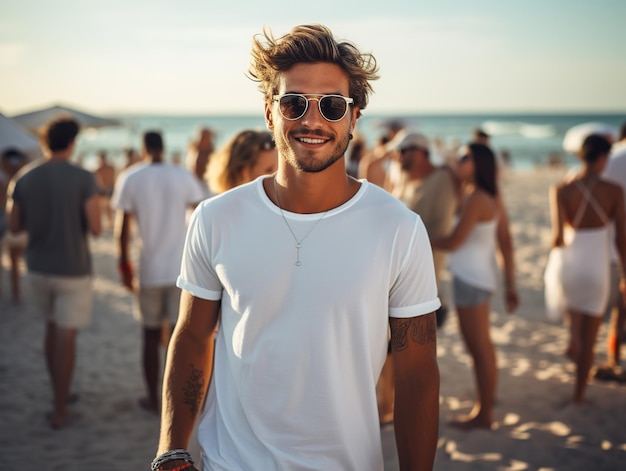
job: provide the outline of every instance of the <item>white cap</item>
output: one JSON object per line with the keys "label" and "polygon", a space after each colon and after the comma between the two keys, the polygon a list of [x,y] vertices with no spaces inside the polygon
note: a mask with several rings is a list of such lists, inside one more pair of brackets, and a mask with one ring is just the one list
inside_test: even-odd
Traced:
{"label": "white cap", "polygon": [[422,134],[414,132],[404,135],[397,143],[394,147],[398,150],[401,150],[411,148],[419,148],[429,150],[430,148],[430,144],[428,138]]}

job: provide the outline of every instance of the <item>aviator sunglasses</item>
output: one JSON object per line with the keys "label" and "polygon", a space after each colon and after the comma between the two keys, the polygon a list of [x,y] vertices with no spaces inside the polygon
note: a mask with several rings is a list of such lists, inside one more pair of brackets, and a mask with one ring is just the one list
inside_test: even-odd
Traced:
{"label": "aviator sunglasses", "polygon": [[307,94],[307,95],[292,93],[288,93],[280,95],[274,95],[273,100],[278,102],[281,115],[288,120],[296,120],[302,118],[308,110],[309,100],[317,100],[319,111],[323,118],[331,122],[339,121],[344,118],[348,110],[348,105],[353,105],[354,99],[338,95]]}

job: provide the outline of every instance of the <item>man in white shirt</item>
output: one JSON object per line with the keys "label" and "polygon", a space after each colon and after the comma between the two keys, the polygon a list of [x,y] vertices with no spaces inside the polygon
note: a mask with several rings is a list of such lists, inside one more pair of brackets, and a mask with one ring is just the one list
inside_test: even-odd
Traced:
{"label": "man in white shirt", "polygon": [[[136,294],[134,312],[143,325],[143,367],[148,396],[139,400],[141,406],[156,413],[159,409],[158,399],[159,349],[163,324],[169,324],[171,329],[176,322],[180,297],[180,291],[176,284],[185,239],[187,210],[194,207],[205,197],[194,175],[185,169],[163,162],[163,142],[160,133],[151,131],[144,134],[144,161],[137,163],[123,171],[116,182],[111,204],[117,209],[115,233],[119,246],[119,267],[123,285]],[[141,243],[138,276],[136,279],[129,252],[131,235],[131,222],[134,218],[136,222]]]}
{"label": "man in white shirt", "polygon": [[[279,155],[278,171],[203,202],[191,217],[178,284],[183,289],[179,319],[173,334],[165,372],[160,443],[151,468],[156,471],[188,466],[191,459],[186,449],[195,420],[201,412],[198,430],[204,470],[383,470],[383,460],[375,386],[386,356],[389,325],[391,329],[396,378],[396,439],[401,470],[432,470],[437,445],[439,374],[436,356],[436,310],[439,306],[429,239],[421,219],[385,190],[346,175],[344,154],[371,89],[369,82],[377,78],[376,60],[347,42],[340,42],[322,25],[296,26],[287,35],[275,40],[269,30],[255,38],[249,73],[264,92],[266,126],[272,131]],[[214,332],[219,318],[219,329],[214,344]]]}

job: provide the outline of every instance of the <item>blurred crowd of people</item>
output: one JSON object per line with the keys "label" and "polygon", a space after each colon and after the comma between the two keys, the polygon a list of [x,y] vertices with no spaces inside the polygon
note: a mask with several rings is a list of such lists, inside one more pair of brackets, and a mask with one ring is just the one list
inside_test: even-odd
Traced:
{"label": "blurred crowd of people", "polygon": [[[442,306],[437,312],[437,327],[443,326],[452,304],[458,313],[462,336],[474,361],[477,392],[474,408],[469,415],[458,419],[461,428],[491,427],[497,377],[496,354],[489,333],[490,299],[497,289],[495,255],[499,254],[503,275],[507,310],[513,313],[519,302],[515,282],[513,248],[504,201],[499,188],[501,171],[508,163],[508,157],[497,157],[490,147],[488,134],[477,128],[464,146],[456,141],[450,145],[405,127],[400,120],[389,121],[371,146],[366,135],[354,134],[345,156],[346,173],[358,179],[366,179],[389,192],[421,216],[430,236]],[[276,171],[279,159],[271,132],[247,129],[232,136],[220,150],[214,147],[215,132],[205,127],[199,129],[184,158],[165,160],[165,144],[159,131],[145,132],[142,152],[126,149],[123,169],[112,164],[106,151],[99,152],[97,169],[81,177],[91,181],[75,211],[84,212],[87,202],[97,201],[98,212],[90,211],[97,220],[90,232],[83,222],[74,228],[87,248],[87,235],[98,236],[101,214],[105,231],[112,231],[119,247],[119,267],[122,284],[135,295],[135,315],[143,327],[143,367],[148,395],[139,402],[146,409],[158,412],[159,346],[168,339],[178,314],[179,290],[175,284],[190,210],[203,200]],[[612,144],[603,137],[596,137],[596,142],[586,141],[581,156],[584,167],[579,175],[554,189],[554,247],[567,245],[563,227],[569,223],[577,234],[587,225],[607,227],[610,220],[623,223],[621,193],[609,186],[613,196],[605,196],[607,183],[600,184]],[[17,149],[6,149],[1,156],[0,179],[0,237],[8,260],[12,301],[21,302],[21,264],[29,240],[49,230],[58,220],[46,219],[49,226],[34,223],[28,209],[38,197],[53,201],[58,195],[30,195],[25,177],[38,166]],[[592,316],[583,308],[570,312],[571,341],[567,353],[577,366],[575,401],[583,402],[585,385],[593,362],[593,348],[604,311],[613,309],[608,349],[610,363],[596,372],[597,378],[613,379],[622,372],[618,370],[626,309],[619,293],[619,266],[626,254],[613,250],[613,277],[599,288],[603,293],[613,286],[610,302],[601,294]],[[57,399],[51,425],[56,428],[65,425],[76,334],[88,321],[88,316],[76,320],[58,319],[49,311],[46,354]],[[393,367],[390,354],[379,381],[377,392],[381,425],[393,422]],[[73,165],[75,137],[70,136],[47,158]],[[51,122],[42,136],[48,147],[56,129],[74,121],[69,117]],[[621,141],[614,145],[612,167],[624,160],[623,146],[626,131],[622,129]],[[452,277],[453,293],[443,291],[441,280],[446,269]],[[28,266],[38,267],[39,260],[48,256],[44,250],[26,260]],[[11,224],[11,212],[18,203],[23,221]],[[57,266],[44,265],[48,275],[62,275]],[[133,241],[139,254],[137,273],[133,263]],[[65,242],[58,236],[49,250],[58,250]],[[41,287],[37,290],[60,293],[59,288]],[[89,276],[91,268],[87,263],[80,272]],[[56,175],[57,185],[67,185],[67,181]],[[594,198],[599,198],[604,209],[598,211]],[[617,230],[619,248],[625,236]],[[83,216],[72,216],[66,221],[80,221]],[[38,241],[31,243],[31,252],[35,253]],[[85,286],[77,287],[84,297]],[[91,310],[83,300],[83,310]]]}

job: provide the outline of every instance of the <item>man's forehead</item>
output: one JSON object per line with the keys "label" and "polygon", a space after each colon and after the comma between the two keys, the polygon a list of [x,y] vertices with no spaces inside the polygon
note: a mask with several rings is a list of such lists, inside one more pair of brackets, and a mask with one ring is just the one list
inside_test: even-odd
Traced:
{"label": "man's forehead", "polygon": [[329,63],[301,63],[293,66],[279,75],[278,88],[279,93],[289,92],[310,93],[331,93],[348,94],[349,90],[349,79],[343,70],[335,64]]}

